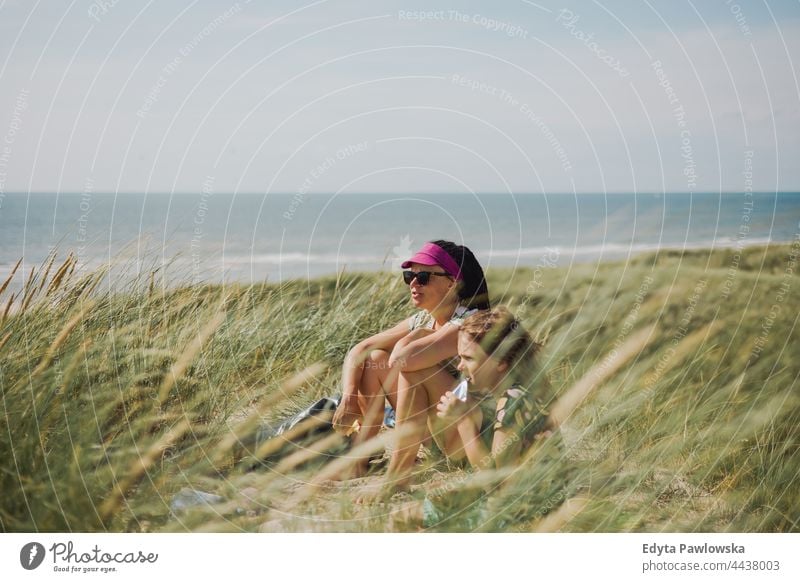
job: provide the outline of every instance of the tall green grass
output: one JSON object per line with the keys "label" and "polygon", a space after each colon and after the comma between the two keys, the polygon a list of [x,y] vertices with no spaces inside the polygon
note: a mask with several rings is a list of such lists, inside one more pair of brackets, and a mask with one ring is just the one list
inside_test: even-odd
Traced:
{"label": "tall green grass", "polygon": [[[333,436],[279,463],[251,472],[246,448],[258,423],[275,421],[338,389],[341,363],[351,345],[412,313],[400,277],[360,273],[273,285],[164,285],[167,268],[154,266],[134,276],[116,278],[112,269],[81,273],[71,256],[59,263],[54,256],[25,274],[23,290],[14,295],[0,282],[0,460],[0,529],[6,531],[413,531],[420,528],[419,505],[426,494],[446,498],[450,513],[432,529],[443,531],[798,531],[800,527],[800,404],[797,319],[800,305],[800,277],[788,270],[798,247],[747,248],[740,257],[731,251],[652,254],[626,261],[550,269],[490,270],[488,276],[493,302],[507,304],[545,343],[538,382],[554,400],[582,385],[590,388],[555,436],[535,444],[515,470],[474,474],[431,453],[418,467],[417,487],[379,507],[355,504],[361,482],[311,487],[324,465],[319,453],[342,444]],[[171,515],[168,502],[184,487],[209,491],[228,501]],[[633,350],[624,361],[616,360],[623,348]]]}

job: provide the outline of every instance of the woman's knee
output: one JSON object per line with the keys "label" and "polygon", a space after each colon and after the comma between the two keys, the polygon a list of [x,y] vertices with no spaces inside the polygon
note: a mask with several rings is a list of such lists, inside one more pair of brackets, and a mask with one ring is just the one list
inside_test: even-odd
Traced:
{"label": "woman's knee", "polygon": [[389,354],[385,351],[376,349],[368,353],[365,358],[363,364],[363,378],[381,377],[385,374],[389,367]]}
{"label": "woman's knee", "polygon": [[371,369],[384,369],[387,367],[390,355],[386,350],[380,349],[371,350],[365,363],[365,367]]}
{"label": "woman's knee", "polygon": [[377,349],[371,351],[364,360],[362,379],[358,388],[359,393],[366,395],[379,394],[382,381],[386,374],[388,367],[389,354],[384,350]]}

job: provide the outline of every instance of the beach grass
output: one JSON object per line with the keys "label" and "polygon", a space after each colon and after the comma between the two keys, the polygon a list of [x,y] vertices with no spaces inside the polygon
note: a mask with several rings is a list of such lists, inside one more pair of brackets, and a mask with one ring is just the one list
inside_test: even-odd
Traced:
{"label": "beach grass", "polygon": [[[707,532],[800,532],[800,373],[798,317],[800,311],[799,242],[784,245],[639,255],[626,261],[487,270],[493,304],[506,304],[545,345],[535,383],[563,423],[559,431],[528,449],[521,464],[511,470],[473,472],[426,451],[417,467],[414,488],[380,505],[359,505],[355,498],[381,475],[339,484],[319,481],[330,461],[325,452],[342,447],[340,436],[324,437],[269,466],[256,464],[249,444],[259,424],[278,421],[339,388],[342,361],[349,348],[364,337],[391,326],[412,313],[405,286],[396,274],[357,273],[275,284],[165,284],[167,267],[140,268],[138,274],[116,279],[109,268],[83,273],[72,254],[59,261],[54,253],[40,266],[15,268],[10,277],[25,278],[19,293],[0,281],[1,531],[328,531],[332,532],[433,531]],[[171,511],[170,501],[187,489],[211,493],[224,501]],[[447,508],[436,524],[420,521],[426,497]],[[391,430],[382,437],[391,446]]]}

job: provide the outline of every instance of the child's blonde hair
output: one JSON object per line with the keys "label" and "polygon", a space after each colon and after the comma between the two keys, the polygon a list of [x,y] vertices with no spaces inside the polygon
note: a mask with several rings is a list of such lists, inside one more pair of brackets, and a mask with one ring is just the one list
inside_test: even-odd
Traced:
{"label": "child's blonde hair", "polygon": [[488,355],[508,365],[509,369],[517,371],[517,377],[530,374],[541,345],[533,340],[530,335],[507,308],[501,306],[488,310],[480,311],[472,315],[465,320],[460,328],[460,332],[468,335],[473,341],[477,342]]}

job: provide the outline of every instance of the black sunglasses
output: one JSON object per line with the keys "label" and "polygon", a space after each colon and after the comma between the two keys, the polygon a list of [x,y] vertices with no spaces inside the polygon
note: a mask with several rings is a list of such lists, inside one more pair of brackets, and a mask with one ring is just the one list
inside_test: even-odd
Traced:
{"label": "black sunglasses", "polygon": [[442,273],[426,271],[421,271],[417,272],[406,270],[403,273],[403,279],[405,284],[410,285],[412,281],[416,278],[419,285],[425,286],[430,280],[430,276],[441,276],[451,278],[453,277],[446,273]]}

